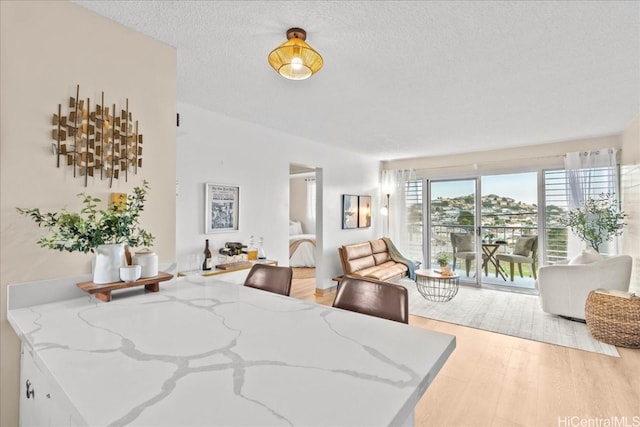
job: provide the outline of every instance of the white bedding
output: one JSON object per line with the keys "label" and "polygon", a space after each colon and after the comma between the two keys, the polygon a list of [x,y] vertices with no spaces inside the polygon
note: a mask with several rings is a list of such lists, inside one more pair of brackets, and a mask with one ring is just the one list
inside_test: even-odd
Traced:
{"label": "white bedding", "polygon": [[[313,234],[297,234],[295,235],[290,235],[290,246],[294,241],[301,240],[305,240],[300,243],[292,254],[290,254],[289,265],[291,267],[315,267],[315,251],[316,247],[314,243],[316,236]],[[307,241],[309,240],[313,240],[313,242]]]}

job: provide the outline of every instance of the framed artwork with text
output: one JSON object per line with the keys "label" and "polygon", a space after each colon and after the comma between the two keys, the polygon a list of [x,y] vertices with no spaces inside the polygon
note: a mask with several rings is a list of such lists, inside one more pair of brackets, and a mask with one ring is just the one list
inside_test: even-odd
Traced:
{"label": "framed artwork with text", "polygon": [[207,183],[205,185],[205,234],[235,231],[239,230],[239,226],[238,222],[239,216],[239,186],[219,184]]}

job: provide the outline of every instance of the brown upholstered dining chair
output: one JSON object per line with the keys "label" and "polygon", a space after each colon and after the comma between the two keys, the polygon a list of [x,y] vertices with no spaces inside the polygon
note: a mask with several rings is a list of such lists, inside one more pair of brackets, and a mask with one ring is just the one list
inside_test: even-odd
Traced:
{"label": "brown upholstered dining chair", "polygon": [[263,290],[288,296],[290,295],[293,270],[288,267],[281,267],[263,264],[255,264],[251,269],[243,285]]}
{"label": "brown upholstered dining chair", "polygon": [[537,279],[537,260],[538,236],[522,236],[517,239],[515,245],[513,252],[509,254],[500,254],[496,255],[498,267],[501,261],[509,262],[510,270],[510,278],[513,283],[514,280],[514,264],[517,264],[520,276],[523,277],[522,266],[523,263],[531,265],[531,271],[534,279]]}
{"label": "brown upholstered dining chair", "polygon": [[334,307],[395,321],[408,324],[408,293],[405,287],[391,283],[365,278],[350,276],[344,276],[339,284],[335,299],[333,303]]}

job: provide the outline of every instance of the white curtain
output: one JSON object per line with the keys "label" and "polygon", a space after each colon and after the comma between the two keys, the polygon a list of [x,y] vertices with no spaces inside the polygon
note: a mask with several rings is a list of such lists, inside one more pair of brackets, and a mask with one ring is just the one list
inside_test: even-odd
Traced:
{"label": "white curtain", "polygon": [[618,181],[617,152],[617,148],[605,148],[599,150],[584,152],[579,152],[567,153],[565,157],[565,169],[567,173],[567,198],[568,208],[571,209],[582,206],[584,202],[590,198],[596,198],[603,192],[614,194],[619,200],[617,188]]}
{"label": "white curtain", "polygon": [[306,212],[306,219],[305,223],[307,227],[306,233],[315,233],[316,227],[316,178],[305,178],[306,186],[306,193],[307,197]]}
{"label": "white curtain", "polygon": [[[580,207],[590,198],[598,198],[603,193],[611,193],[618,201],[618,183],[617,148],[604,148],[592,151],[567,153],[565,157],[565,168],[567,176],[567,204],[569,209]],[[605,254],[614,254],[619,253],[620,243],[618,239],[614,237],[613,241],[604,242],[600,245],[599,252]],[[572,234],[568,242],[568,256],[571,257],[579,252],[585,244]]]}
{"label": "white curtain", "polygon": [[383,170],[381,180],[381,198],[383,207],[386,203],[388,193],[389,194],[388,221],[384,224],[383,231],[386,231],[385,235],[389,237],[398,248],[405,248],[408,242],[407,218],[405,192],[405,182],[415,179],[415,170],[404,169],[402,170]]}

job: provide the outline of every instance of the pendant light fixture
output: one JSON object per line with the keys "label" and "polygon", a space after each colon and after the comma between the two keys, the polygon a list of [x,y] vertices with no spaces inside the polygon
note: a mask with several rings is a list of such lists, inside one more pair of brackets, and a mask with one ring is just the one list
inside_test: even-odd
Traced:
{"label": "pendant light fixture", "polygon": [[279,46],[270,53],[268,57],[269,64],[282,76],[288,79],[295,80],[303,80],[320,70],[323,64],[323,58],[310,45],[305,42],[306,38],[306,31],[300,28],[290,28],[286,34],[288,40]]}

